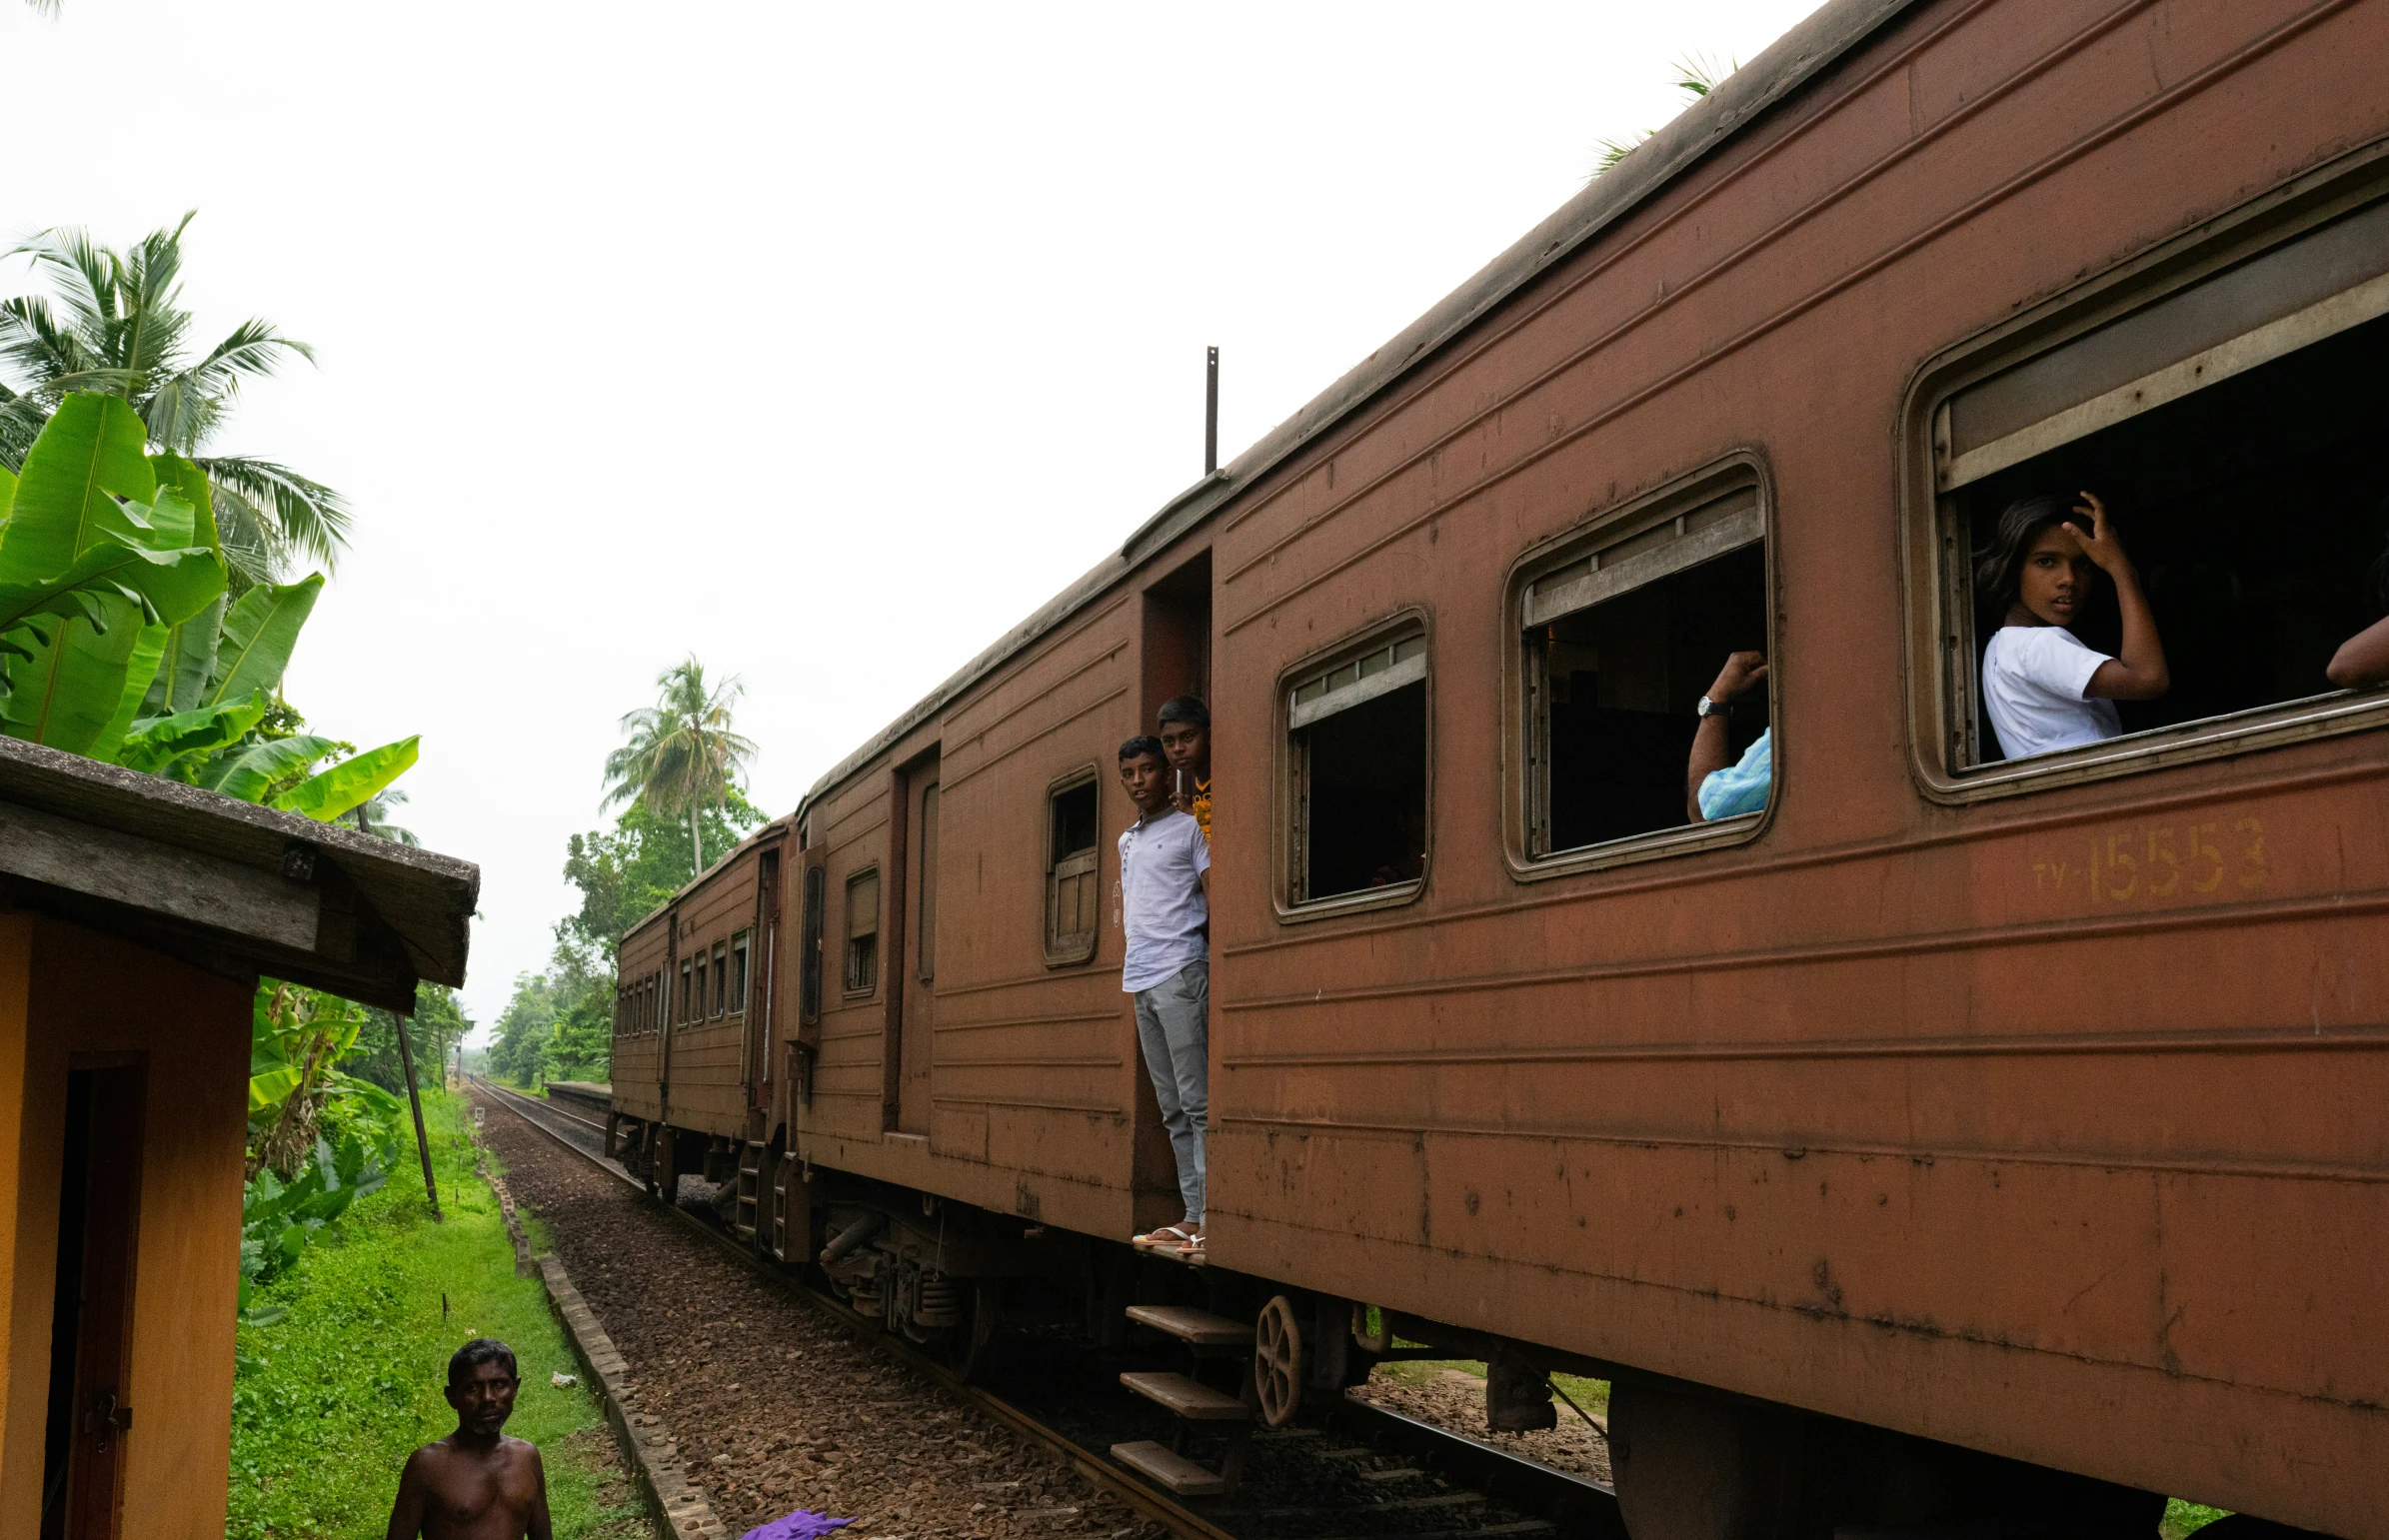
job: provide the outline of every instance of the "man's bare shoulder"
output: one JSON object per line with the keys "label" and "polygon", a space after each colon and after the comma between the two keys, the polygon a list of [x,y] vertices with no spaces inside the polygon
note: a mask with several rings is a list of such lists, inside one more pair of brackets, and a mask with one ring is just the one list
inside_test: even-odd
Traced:
{"label": "man's bare shoulder", "polygon": [[501,1435],[494,1446],[485,1452],[458,1444],[456,1435],[452,1434],[416,1449],[407,1462],[408,1469],[443,1463],[450,1459],[461,1458],[515,1465],[526,1461],[535,1466],[541,1464],[538,1446],[530,1441],[509,1435]]}

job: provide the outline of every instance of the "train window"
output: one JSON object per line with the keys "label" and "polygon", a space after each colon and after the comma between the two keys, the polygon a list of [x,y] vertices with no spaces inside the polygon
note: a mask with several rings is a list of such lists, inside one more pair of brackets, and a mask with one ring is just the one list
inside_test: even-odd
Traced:
{"label": "train window", "polygon": [[684,1025],[693,1018],[691,1011],[691,1002],[693,998],[692,981],[692,963],[685,959],[680,966],[680,1009],[679,1020]]}
{"label": "train window", "polygon": [[711,1015],[715,1017],[723,1016],[728,1006],[729,982],[728,945],[724,942],[717,942],[713,950],[712,957],[713,974],[711,996]]}
{"label": "train window", "polygon": [[821,865],[806,867],[801,963],[800,1000],[802,1014],[809,1021],[818,1018],[822,1009],[826,888],[826,870]]}
{"label": "train window", "polygon": [[[1739,457],[1599,515],[1590,525],[1538,550],[1513,570],[1509,604],[1520,638],[1516,725],[1522,744],[1518,842],[1526,871],[1572,870],[1750,837],[1772,798],[1772,779],[1752,792],[1755,807],[1708,822],[1695,817],[1688,805],[1688,769],[1699,720],[1695,710],[1732,653],[1767,651],[1769,614],[1763,490],[1755,464]],[[1772,767],[1772,756],[1743,759],[1770,726],[1770,691],[1762,686],[1732,701],[1722,764]]]}
{"label": "train window", "polygon": [[1070,773],[1049,788],[1049,832],[1046,867],[1046,959],[1050,966],[1082,963],[1093,957],[1097,948],[1100,901],[1100,802],[1096,768],[1091,766]]}
{"label": "train window", "polygon": [[[2109,289],[2083,323],[2034,353],[1975,362],[1971,381],[1938,399],[1931,414],[1931,469],[1939,528],[1944,760],[1954,784],[2001,790],[2146,767],[2159,749],[2168,762],[2389,722],[2389,699],[2335,691],[2324,672],[2339,644],[2381,618],[2382,602],[2366,576],[2389,535],[2376,446],[2389,401],[2389,201],[2315,219],[2290,238],[2163,266],[2202,275],[2159,292]],[[2166,657],[2171,686],[2158,700],[2118,702],[2106,737],[2041,754],[2013,755],[1982,703],[1983,654],[2008,617],[2007,602],[1975,593],[1972,570],[2009,506],[2042,494],[2073,501],[2085,490],[2101,498],[2137,574]],[[2099,579],[2069,629],[2095,653],[2119,654],[2122,623],[2112,584]]]}
{"label": "train window", "polygon": [[1413,618],[1295,672],[1283,685],[1287,714],[1290,821],[1287,893],[1295,906],[1342,898],[1396,899],[1414,895],[1423,877],[1427,845],[1427,640],[1420,622]]}
{"label": "train window", "polygon": [[880,896],[879,870],[876,866],[848,878],[846,894],[847,941],[845,963],[845,989],[850,994],[865,994],[876,988],[878,977],[878,939]]}
{"label": "train window", "polygon": [[735,933],[730,943],[729,1010],[735,1014],[745,1012],[748,1000],[749,952],[749,931]]}

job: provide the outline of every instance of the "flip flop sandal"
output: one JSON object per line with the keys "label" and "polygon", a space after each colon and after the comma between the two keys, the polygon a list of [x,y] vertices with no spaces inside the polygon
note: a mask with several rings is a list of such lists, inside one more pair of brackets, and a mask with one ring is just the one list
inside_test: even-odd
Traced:
{"label": "flip flop sandal", "polygon": [[1140,1248],[1183,1250],[1199,1243],[1197,1239],[1176,1225],[1162,1227],[1146,1234],[1133,1237],[1132,1244]]}

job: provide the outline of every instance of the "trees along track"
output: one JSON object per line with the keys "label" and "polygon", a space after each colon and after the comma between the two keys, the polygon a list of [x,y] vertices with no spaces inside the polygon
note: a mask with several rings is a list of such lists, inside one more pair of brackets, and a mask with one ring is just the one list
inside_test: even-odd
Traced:
{"label": "trees along track", "polygon": [[[1391,1540],[1462,1540],[1470,1536],[1624,1537],[1612,1493],[1606,1488],[1449,1432],[1441,1427],[1347,1397],[1335,1410],[1336,1421],[1378,1451],[1430,1464],[1476,1484],[1477,1492],[1454,1488],[1422,1501],[1375,1504],[1346,1502],[1245,1511],[1243,1516],[1273,1519],[1272,1533],[1284,1533],[1286,1520],[1358,1520],[1361,1529],[1296,1527],[1335,1540],[1381,1535]],[[850,1333],[1064,1457],[1087,1479],[1137,1512],[1181,1534],[1205,1540],[1237,1540],[1236,1536],[1196,1510],[1156,1489],[1005,1399],[968,1382],[940,1361],[678,1205],[657,1204],[675,1221],[788,1294],[837,1319]],[[531,1127],[645,1195],[645,1186],[603,1151],[604,1123],[474,1075],[473,1082]],[[1539,1517],[1520,1522],[1438,1530],[1383,1527],[1388,1509],[1446,1511],[1483,1502],[1488,1497]],[[1348,1447],[1318,1450],[1320,1465],[1348,1475],[1350,1457],[1365,1451]],[[1381,1527],[1366,1527],[1373,1514]]]}

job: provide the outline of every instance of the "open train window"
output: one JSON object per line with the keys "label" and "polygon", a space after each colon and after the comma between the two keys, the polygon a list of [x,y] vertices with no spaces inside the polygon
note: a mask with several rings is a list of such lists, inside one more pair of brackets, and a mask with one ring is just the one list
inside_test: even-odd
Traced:
{"label": "open train window", "polygon": [[1774,796],[1773,755],[1751,752],[1771,727],[1771,680],[1731,702],[1722,764],[1749,769],[1744,809],[1704,820],[1691,813],[1688,775],[1702,699],[1733,652],[1769,652],[1770,614],[1765,490],[1757,462],[1739,455],[1611,509],[1526,555],[1512,570],[1507,601],[1517,643],[1508,712],[1522,773],[1511,802],[1511,869],[1521,877],[1543,876],[1749,839]]}
{"label": "open train window", "polygon": [[1097,946],[1101,880],[1099,790],[1096,768],[1090,766],[1061,778],[1048,789],[1048,816],[1045,953],[1049,965],[1078,964],[1093,958]]}
{"label": "open train window", "polygon": [[875,866],[849,877],[846,890],[846,913],[845,990],[850,994],[867,994],[876,988],[878,977],[878,940],[880,897],[879,869]]}
{"label": "open train window", "polygon": [[1427,639],[1420,620],[1409,618],[1293,672],[1281,685],[1286,711],[1289,783],[1288,895],[1293,906],[1331,903],[1335,910],[1414,897],[1423,879],[1427,848]]}
{"label": "open train window", "polygon": [[691,1012],[691,1002],[694,997],[692,986],[692,963],[685,959],[680,966],[680,1010],[678,1019],[683,1025],[694,1018]]}
{"label": "open train window", "polygon": [[728,1007],[729,983],[728,947],[726,942],[716,942],[712,955],[713,975],[711,1001],[711,1014],[715,1017],[723,1017]]}
{"label": "open train window", "polygon": [[[2036,329],[2058,340],[2029,349],[1986,349],[1959,365],[1959,382],[1928,397],[1939,596],[1941,782],[1959,794],[1984,794],[2147,768],[2161,750],[2167,763],[2389,723],[2389,698],[2334,690],[2324,671],[2338,645],[2382,616],[2366,575],[2389,536],[2378,450],[2389,391],[2389,201],[2319,206],[2256,237],[2225,237],[2149,270],[2188,277],[2110,281],[2076,303],[2080,316]],[[1971,570],[2008,506],[2038,494],[2071,498],[2086,490],[2103,498],[2139,577],[2169,665],[2170,690],[2156,701],[2116,703],[2121,735],[2043,754],[2011,758],[1982,702],[1983,655],[2007,613],[1974,591]],[[2070,630],[2095,653],[2118,654],[2122,628],[2112,585],[2100,580]]]}
{"label": "open train window", "polygon": [[749,931],[739,931],[732,937],[729,950],[729,1011],[735,1014],[743,1013],[747,1009],[749,968]]}

